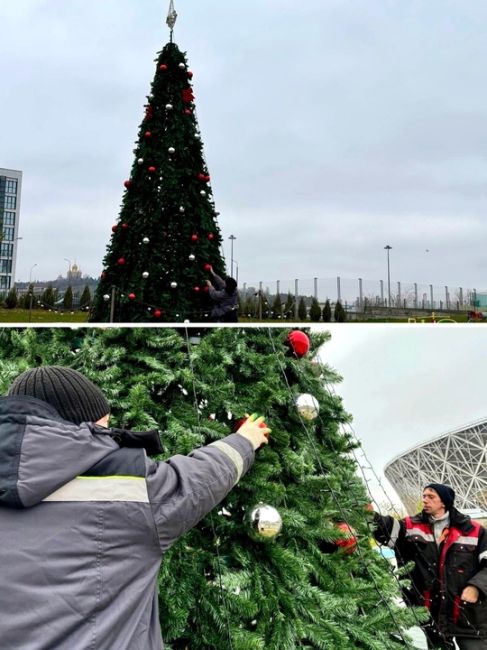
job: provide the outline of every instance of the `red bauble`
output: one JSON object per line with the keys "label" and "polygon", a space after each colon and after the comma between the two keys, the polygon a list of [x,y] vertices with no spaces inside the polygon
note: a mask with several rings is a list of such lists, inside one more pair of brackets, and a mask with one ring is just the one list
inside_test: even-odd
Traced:
{"label": "red bauble", "polygon": [[168,67],[166,64],[161,64],[159,67],[159,70],[161,71],[165,71],[169,68]]}
{"label": "red bauble", "polygon": [[132,181],[128,180],[127,179],[124,183],[124,185],[128,190],[132,185]]}
{"label": "red bauble", "polygon": [[128,228],[128,224],[126,223],[122,223],[121,227],[122,227],[123,230],[126,230]]}
{"label": "red bauble", "polygon": [[188,78],[192,79],[191,78],[193,77],[193,73],[192,71],[188,71],[187,74]]}
{"label": "red bauble", "polygon": [[159,318],[162,316],[162,311],[158,309],[157,308],[154,312],[154,317]]}
{"label": "red bauble", "polygon": [[308,352],[310,348],[310,341],[308,336],[303,332],[298,330],[294,330],[289,334],[287,338],[287,342],[289,346],[291,351],[299,358],[304,357]]}
{"label": "red bauble", "polygon": [[124,257],[122,257],[118,259],[117,263],[122,266],[123,265],[125,265],[126,261]]}
{"label": "red bauble", "polygon": [[153,110],[152,106],[148,106],[146,109],[146,119],[152,119],[153,117]]}
{"label": "red bauble", "polygon": [[207,239],[211,241],[213,240],[215,236],[214,234],[210,232],[207,237],[209,238]]}
{"label": "red bauble", "polygon": [[207,271],[211,271],[212,267],[212,265],[208,263],[204,264],[204,270]]}
{"label": "red bauble", "polygon": [[203,291],[207,293],[208,291],[209,293],[209,289],[208,285],[206,285],[203,287]]}
{"label": "red bauble", "polygon": [[150,139],[152,137],[152,133],[150,131],[146,131],[144,135],[144,136],[146,139]]}
{"label": "red bauble", "polygon": [[336,540],[336,545],[344,551],[348,555],[352,554],[356,550],[357,544],[357,540],[356,531],[350,526],[345,522],[341,522],[336,524],[336,528],[345,534],[345,538],[341,538]]}
{"label": "red bauble", "polygon": [[200,172],[197,175],[198,180],[202,181],[206,181],[207,177],[206,175]]}
{"label": "red bauble", "polygon": [[155,173],[156,171],[156,167],[152,166],[151,165],[148,169],[149,173]]}
{"label": "red bauble", "polygon": [[196,234],[192,234],[191,239],[191,240],[195,242],[196,241],[198,240],[198,235]]}
{"label": "red bauble", "polygon": [[114,232],[114,234],[117,230],[118,228],[118,224],[117,226],[116,224],[112,226],[112,232]]}
{"label": "red bauble", "polygon": [[210,181],[210,177],[209,175],[205,175],[204,180],[206,181],[204,182],[208,182]]}
{"label": "red bauble", "polygon": [[184,114],[187,115],[191,115],[192,113],[193,112],[189,109],[188,108],[184,109]]}
{"label": "red bauble", "polygon": [[136,295],[134,293],[130,293],[129,295],[128,293],[128,299],[132,301],[136,299]]}
{"label": "red bauble", "polygon": [[183,89],[181,92],[183,101],[186,103],[191,103],[194,99],[194,95],[191,87],[190,87]]}
{"label": "red bauble", "polygon": [[199,291],[200,293],[200,288],[199,286],[195,286],[194,289],[194,291],[198,293]]}

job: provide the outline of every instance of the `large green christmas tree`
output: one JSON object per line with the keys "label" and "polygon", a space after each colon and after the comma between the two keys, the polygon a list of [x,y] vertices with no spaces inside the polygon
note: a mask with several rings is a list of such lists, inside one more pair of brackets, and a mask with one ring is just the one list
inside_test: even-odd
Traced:
{"label": "large green christmas tree", "polygon": [[[326,383],[338,379],[331,369],[318,362],[316,353],[327,340],[328,334],[311,334],[311,352],[299,359],[287,346],[288,330],[219,328],[197,334],[194,329],[6,329],[0,330],[0,390],[4,395],[15,375],[30,367],[45,364],[63,364],[78,369],[102,387],[112,406],[113,426],[159,429],[166,457],[192,449],[228,435],[245,413],[260,412],[272,430],[270,444],[258,452],[255,465],[221,505],[169,550],[164,559],[160,576],[160,607],[163,636],[168,648],[195,650],[294,650],[298,648],[334,650],[413,648],[404,631],[418,620],[418,613],[397,606],[398,584],[389,564],[371,544],[370,515],[365,509],[369,499],[351,455],[356,444],[340,425],[348,420],[340,399],[327,390]],[[258,537],[248,518],[254,506],[262,502],[279,511],[283,524],[281,533],[274,538]]]}
{"label": "large green christmas tree", "polygon": [[171,30],[171,40],[158,55],[155,75],[147,101],[144,118],[140,126],[134,161],[129,179],[125,181],[125,191],[118,221],[113,227],[90,320],[97,322],[161,322],[201,321],[208,318],[211,307],[206,281],[210,264],[219,275],[224,274],[224,264],[220,251],[222,238],[217,224],[208,168],[204,156],[191,82],[193,74],[188,68],[186,56],[172,40]]}

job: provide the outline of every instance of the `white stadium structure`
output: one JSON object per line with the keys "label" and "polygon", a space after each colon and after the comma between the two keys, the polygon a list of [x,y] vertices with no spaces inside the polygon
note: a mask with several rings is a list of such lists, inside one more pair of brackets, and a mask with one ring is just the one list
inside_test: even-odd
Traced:
{"label": "white stadium structure", "polygon": [[423,487],[430,482],[444,483],[450,485],[456,492],[455,506],[463,512],[470,514],[477,519],[487,518],[487,417],[466,426],[448,432],[416,446],[397,456],[386,465],[384,472],[387,478],[394,488],[409,513],[418,512],[421,508],[421,495]]}

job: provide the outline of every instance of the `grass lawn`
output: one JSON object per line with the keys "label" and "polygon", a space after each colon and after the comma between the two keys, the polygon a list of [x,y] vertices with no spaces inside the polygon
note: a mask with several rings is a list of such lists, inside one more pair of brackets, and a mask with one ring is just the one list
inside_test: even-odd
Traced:
{"label": "grass lawn", "polygon": [[79,311],[71,312],[68,311],[63,313],[46,310],[38,310],[34,309],[30,312],[24,309],[0,309],[0,323],[32,324],[41,323],[84,323],[88,321],[88,313]]}

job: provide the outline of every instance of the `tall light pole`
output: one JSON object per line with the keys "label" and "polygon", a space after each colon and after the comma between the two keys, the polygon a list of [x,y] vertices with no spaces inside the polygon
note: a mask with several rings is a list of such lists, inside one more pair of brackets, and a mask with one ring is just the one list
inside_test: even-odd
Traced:
{"label": "tall light pole", "polygon": [[69,258],[64,258],[64,260],[68,262],[69,266],[68,267],[67,277],[67,281],[69,281],[69,272],[71,268],[71,260],[67,259]]}
{"label": "tall light pole", "polygon": [[388,283],[388,302],[389,310],[391,307],[391,298],[390,277],[390,258],[389,251],[393,248],[389,245],[387,245],[383,248],[387,251],[387,261]]}
{"label": "tall light pole", "polygon": [[231,241],[231,277],[233,277],[233,243],[236,239],[236,238],[232,233],[229,238]]}
{"label": "tall light pole", "polygon": [[31,267],[29,275],[29,286],[28,291],[30,292],[29,303],[29,322],[33,321],[32,320],[32,307],[34,295],[33,287],[31,291],[32,277],[32,272],[34,268],[38,266],[37,262],[36,264],[35,264]]}
{"label": "tall light pole", "polygon": [[38,266],[37,262],[36,264],[35,264],[31,267],[29,275],[29,287],[32,281],[32,273],[34,268]]}

